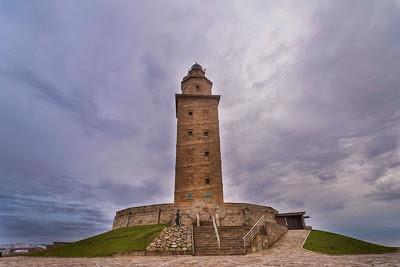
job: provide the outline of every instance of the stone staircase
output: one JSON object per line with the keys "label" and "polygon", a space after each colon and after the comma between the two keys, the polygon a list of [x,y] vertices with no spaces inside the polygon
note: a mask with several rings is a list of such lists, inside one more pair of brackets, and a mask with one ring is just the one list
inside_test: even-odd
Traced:
{"label": "stone staircase", "polygon": [[247,232],[251,228],[244,226],[221,226],[217,227],[220,238],[220,250],[218,249],[218,245],[214,231],[213,227],[202,222],[201,226],[195,226],[193,230],[194,238],[194,247],[195,255],[237,255],[246,254],[246,250],[243,246],[243,237]]}

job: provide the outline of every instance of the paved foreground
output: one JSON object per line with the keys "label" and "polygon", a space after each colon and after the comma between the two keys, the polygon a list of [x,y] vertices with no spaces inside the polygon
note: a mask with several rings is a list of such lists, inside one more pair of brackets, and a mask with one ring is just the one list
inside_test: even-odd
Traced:
{"label": "paved foreground", "polygon": [[300,248],[309,231],[298,230],[296,231],[290,231],[270,249],[254,254],[239,256],[179,256],[157,257],[144,256],[126,257],[104,258],[36,258],[22,257],[0,258],[0,267],[10,267],[19,266],[36,267],[47,266],[52,267],[77,266],[104,267],[118,266],[122,267],[127,266],[400,266],[400,253],[369,255],[339,256],[332,256],[306,251]]}

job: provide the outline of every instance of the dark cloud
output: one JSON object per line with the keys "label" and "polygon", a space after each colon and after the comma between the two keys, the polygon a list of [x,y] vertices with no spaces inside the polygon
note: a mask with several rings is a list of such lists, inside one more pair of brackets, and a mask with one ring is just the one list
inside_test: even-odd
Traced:
{"label": "dark cloud", "polygon": [[104,191],[104,195],[107,199],[120,206],[127,206],[137,204],[149,204],[154,202],[157,198],[161,192],[160,184],[156,184],[147,182],[144,184],[137,186],[133,186],[129,184],[117,183],[110,180],[101,182],[98,189]]}
{"label": "dark cloud", "polygon": [[101,206],[103,201],[98,191],[72,177],[65,175],[60,175],[49,177],[37,177],[33,176],[23,177],[14,176],[8,179],[2,178],[2,189],[0,195],[0,219],[2,223],[0,227],[0,234],[6,238],[11,238],[15,240],[35,242],[50,242],[56,239],[75,240],[90,235],[94,232],[98,232],[109,228],[111,220],[109,214],[105,214]]}
{"label": "dark cloud", "polygon": [[369,197],[376,200],[385,201],[389,201],[400,200],[400,189],[397,187],[396,189],[396,184],[393,182],[389,183],[387,183],[378,185],[376,189],[367,195]]}
{"label": "dark cloud", "polygon": [[[53,220],[50,216],[40,217],[20,216],[9,216],[7,217],[1,216],[2,224],[3,229],[4,228],[8,230],[2,234],[3,238],[35,243],[38,243],[38,237],[40,237],[40,242],[50,243],[54,241],[75,241],[81,239],[94,233],[98,233],[104,230],[104,225],[99,223],[97,220],[102,218],[96,217],[87,218],[85,221],[73,220]],[[112,223],[112,221],[108,219],[107,223]]]}
{"label": "dark cloud", "polygon": [[170,99],[167,94],[171,92],[167,86],[173,86],[167,82],[167,75],[166,71],[168,67],[161,59],[151,55],[147,54],[141,58],[141,63],[143,67],[143,72],[142,70],[141,76],[144,82],[144,85],[151,94],[155,104],[160,104],[161,101],[164,104],[170,104],[168,100]]}
{"label": "dark cloud", "polygon": [[337,175],[333,172],[317,172],[315,175],[316,178],[318,179],[322,182],[331,182],[337,180]]}
{"label": "dark cloud", "polygon": [[113,133],[120,137],[133,137],[137,132],[135,125],[122,125],[120,122],[101,117],[99,108],[97,106],[90,97],[81,94],[82,90],[77,90],[78,94],[73,96],[69,96],[63,93],[73,89],[68,87],[69,90],[62,90],[58,88],[50,82],[38,77],[32,70],[21,67],[20,68],[0,70],[0,75],[4,78],[13,78],[15,81],[24,83],[37,91],[39,95],[38,97],[69,112],[73,113],[76,118],[80,121],[85,128],[89,127],[93,129],[110,133]]}
{"label": "dark cloud", "polygon": [[367,144],[366,149],[366,153],[368,158],[373,158],[387,152],[390,152],[399,148],[398,139],[398,133],[393,132],[392,134],[387,134],[383,133],[376,137]]}

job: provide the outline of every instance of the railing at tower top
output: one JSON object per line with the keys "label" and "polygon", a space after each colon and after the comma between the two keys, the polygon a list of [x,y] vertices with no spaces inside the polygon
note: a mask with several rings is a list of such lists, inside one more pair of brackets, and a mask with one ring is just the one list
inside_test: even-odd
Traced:
{"label": "railing at tower top", "polygon": [[264,225],[265,224],[264,219],[264,215],[260,217],[260,218],[253,226],[245,235],[243,238],[243,243],[244,247],[247,247],[251,241],[252,241],[255,236]]}
{"label": "railing at tower top", "polygon": [[212,216],[213,227],[214,229],[217,241],[219,250],[220,250],[220,239],[217,228],[216,222],[214,216]]}

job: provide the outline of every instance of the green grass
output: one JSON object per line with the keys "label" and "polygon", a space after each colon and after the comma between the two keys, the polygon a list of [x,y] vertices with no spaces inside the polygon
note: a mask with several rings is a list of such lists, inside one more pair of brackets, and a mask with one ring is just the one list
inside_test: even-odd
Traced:
{"label": "green grass", "polygon": [[367,254],[386,253],[395,252],[399,250],[398,248],[384,246],[371,243],[345,236],[328,232],[316,230],[313,230],[309,235],[303,247],[304,248],[313,251],[331,254]]}
{"label": "green grass", "polygon": [[147,246],[160,232],[167,225],[144,225],[142,226],[137,226],[122,228],[114,230],[69,244],[55,247],[45,251],[31,253],[27,256],[61,257],[90,257],[111,256],[116,253],[131,251],[138,251],[145,250]]}

